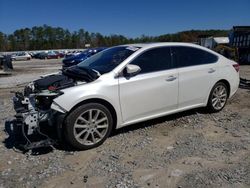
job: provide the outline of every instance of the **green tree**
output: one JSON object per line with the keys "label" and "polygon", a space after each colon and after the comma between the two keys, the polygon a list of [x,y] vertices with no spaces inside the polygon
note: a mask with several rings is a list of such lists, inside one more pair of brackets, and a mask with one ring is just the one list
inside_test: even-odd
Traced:
{"label": "green tree", "polygon": [[106,36],[99,33],[91,33],[82,29],[80,29],[77,31],[70,32],[69,30],[58,27],[53,27],[46,25],[40,26],[35,26],[31,28],[27,28],[19,29],[8,35],[0,32],[0,50],[3,51],[32,50],[51,49],[74,48],[85,48],[85,44],[91,44],[91,47],[106,46],[111,46],[129,43],[136,43],[159,42],[197,42],[199,35],[210,35],[216,37],[223,36],[227,36],[229,31],[227,30],[194,30],[184,31],[176,33],[170,34],[166,34],[158,36],[149,36],[143,35],[139,37],[135,38],[128,38],[122,35],[113,34],[113,35]]}

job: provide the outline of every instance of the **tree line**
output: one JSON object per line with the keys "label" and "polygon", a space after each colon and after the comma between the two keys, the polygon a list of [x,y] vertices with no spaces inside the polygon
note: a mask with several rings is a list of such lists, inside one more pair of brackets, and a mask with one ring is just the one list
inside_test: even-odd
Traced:
{"label": "tree line", "polygon": [[91,47],[99,47],[103,46],[107,47],[117,45],[129,43],[135,43],[158,42],[197,42],[199,36],[202,35],[223,36],[227,36],[229,31],[227,30],[192,30],[180,32],[172,34],[168,34],[157,36],[147,36],[143,35],[139,37],[135,38],[129,38],[122,35],[115,35],[117,34],[106,36],[100,33],[96,33],[85,31],[84,29],[80,29],[77,31],[71,32],[67,29],[59,27],[53,27],[46,25],[41,26],[35,26],[31,28],[25,28],[19,29],[10,34],[5,34],[0,31],[0,51],[14,51],[37,50],[58,49],[85,48],[85,44],[90,44]]}

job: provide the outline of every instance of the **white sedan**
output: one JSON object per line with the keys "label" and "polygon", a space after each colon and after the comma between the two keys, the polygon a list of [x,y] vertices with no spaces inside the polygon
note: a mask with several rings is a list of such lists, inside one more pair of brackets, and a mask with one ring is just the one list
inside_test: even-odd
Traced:
{"label": "white sedan", "polygon": [[[26,93],[22,99],[15,98],[16,101],[24,100],[26,105],[22,113],[25,124],[29,125],[28,134],[35,134],[40,125],[38,120],[51,122],[52,119],[57,120],[59,128],[70,145],[78,149],[87,149],[95,147],[103,143],[110,134],[112,129],[116,129],[143,121],[199,107],[205,107],[211,112],[217,112],[223,109],[226,103],[228,98],[233,96],[238,89],[239,81],[239,65],[235,62],[224,57],[217,53],[197,45],[185,43],[151,43],[149,44],[143,44],[123,45],[110,48],[95,55],[75,66],[65,70],[61,73],[44,77],[29,84],[26,88]],[[38,103],[34,104],[29,101],[34,101],[34,97]],[[30,114],[35,114],[31,118]],[[31,112],[27,114],[27,110]]]}
{"label": "white sedan", "polygon": [[24,60],[31,60],[31,55],[29,53],[25,52],[22,52],[18,53],[12,56],[12,58],[11,56],[12,60],[16,61],[21,60],[19,61]]}

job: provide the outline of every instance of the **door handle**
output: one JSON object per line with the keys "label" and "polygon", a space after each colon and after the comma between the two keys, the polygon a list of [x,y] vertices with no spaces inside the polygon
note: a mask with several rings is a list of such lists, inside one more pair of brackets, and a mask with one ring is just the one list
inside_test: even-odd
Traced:
{"label": "door handle", "polygon": [[173,81],[177,79],[178,78],[174,76],[170,76],[165,80],[168,81]]}
{"label": "door handle", "polygon": [[212,68],[208,70],[208,73],[214,73],[216,70]]}

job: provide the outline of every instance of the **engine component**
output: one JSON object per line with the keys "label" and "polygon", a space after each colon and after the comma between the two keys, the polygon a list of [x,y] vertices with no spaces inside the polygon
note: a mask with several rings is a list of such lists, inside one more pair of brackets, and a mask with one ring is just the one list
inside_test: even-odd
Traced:
{"label": "engine component", "polygon": [[[52,110],[48,107],[52,101],[53,100],[49,97],[54,97],[58,95],[59,94],[55,94],[49,96],[37,96],[36,94],[32,94],[31,93],[29,97],[24,96],[22,93],[19,92],[15,93],[15,97],[13,97],[14,107],[17,113],[16,115],[16,119],[18,123],[19,126],[21,126],[22,132],[23,137],[25,138],[27,143],[25,145],[21,146],[26,150],[42,147],[49,146],[53,143],[54,145],[55,141],[50,138],[45,134],[40,131],[40,123],[45,122],[47,122],[48,126],[53,124],[53,114]],[[46,138],[43,140],[32,142],[28,137],[34,135],[39,135]],[[46,103],[47,107],[44,107],[44,109],[38,107],[40,106],[44,106],[40,103]],[[48,100],[47,102],[44,100]]]}
{"label": "engine component", "polygon": [[[56,139],[51,139],[46,131],[52,128],[55,128],[57,135],[58,139],[62,138],[61,134],[62,124],[65,112],[62,109],[62,112],[53,110],[51,107],[54,99],[64,93],[60,90],[62,89],[74,86],[78,84],[84,84],[89,80],[93,80],[92,76],[97,73],[91,72],[93,75],[89,76],[85,75],[82,77],[74,77],[74,74],[70,75],[62,74],[60,73],[56,74],[48,75],[28,84],[24,89],[24,93],[16,92],[13,98],[14,108],[17,114],[15,116],[19,126],[21,126],[22,134],[25,139],[27,143],[22,147],[25,149],[31,149],[41,147],[50,146],[55,143]],[[39,135],[45,139],[36,141]],[[30,140],[35,137],[35,141]],[[56,124],[60,121],[60,125]],[[86,70],[84,74],[87,74]],[[44,128],[44,130],[41,129]]]}

